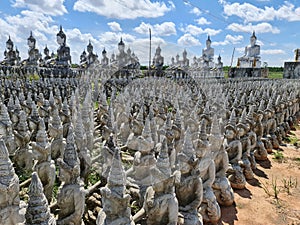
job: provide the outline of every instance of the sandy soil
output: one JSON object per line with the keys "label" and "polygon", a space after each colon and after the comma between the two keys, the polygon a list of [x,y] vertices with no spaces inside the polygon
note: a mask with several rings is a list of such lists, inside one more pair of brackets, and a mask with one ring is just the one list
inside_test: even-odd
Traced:
{"label": "sandy soil", "polygon": [[[286,147],[282,147],[280,152],[284,155],[282,160],[275,159],[275,154],[270,154],[267,161],[257,163],[257,168],[255,171],[255,179],[248,182],[245,190],[235,190],[235,204],[230,207],[222,207],[222,217],[218,224],[219,225],[300,225],[300,141],[298,142],[299,148],[289,143]],[[300,140],[300,130],[292,131],[290,136],[295,137],[295,136]],[[275,192],[277,193],[277,200],[275,196]]]}

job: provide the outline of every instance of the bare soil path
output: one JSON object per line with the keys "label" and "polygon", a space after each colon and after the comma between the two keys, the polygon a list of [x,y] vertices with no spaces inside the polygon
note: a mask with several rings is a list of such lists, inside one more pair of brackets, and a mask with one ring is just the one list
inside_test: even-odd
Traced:
{"label": "bare soil path", "polygon": [[[222,217],[218,224],[219,225],[300,225],[300,128],[296,131],[292,131],[289,137],[294,141],[289,143],[279,151],[273,151],[273,154],[268,155],[268,161],[258,162],[254,180],[248,182],[245,190],[235,190],[235,205],[228,207],[222,207]],[[295,145],[291,144],[295,142]]]}

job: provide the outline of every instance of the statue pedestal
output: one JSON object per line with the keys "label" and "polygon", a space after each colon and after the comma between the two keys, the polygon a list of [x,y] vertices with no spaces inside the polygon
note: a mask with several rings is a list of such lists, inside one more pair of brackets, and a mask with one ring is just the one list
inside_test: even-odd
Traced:
{"label": "statue pedestal", "polygon": [[262,73],[261,68],[231,68],[228,73],[229,78],[233,78],[250,77],[261,77],[262,75]]}
{"label": "statue pedestal", "polygon": [[300,62],[286,62],[285,61],[284,66],[283,78],[292,79],[300,78]]}

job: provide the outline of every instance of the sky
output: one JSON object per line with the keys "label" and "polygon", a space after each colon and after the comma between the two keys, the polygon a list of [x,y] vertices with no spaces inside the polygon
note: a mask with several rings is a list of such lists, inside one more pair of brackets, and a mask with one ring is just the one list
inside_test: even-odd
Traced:
{"label": "sky", "polygon": [[101,52],[105,48],[109,57],[118,53],[117,46],[122,36],[126,47],[131,49],[138,57],[142,65],[148,65],[149,57],[149,28],[151,29],[152,39],[152,57],[158,45],[163,49],[161,53],[167,65],[171,63],[171,57],[179,54],[181,59],[185,48],[191,63],[194,56],[200,57],[208,35],[210,35],[216,58],[220,55],[224,64],[236,66],[237,58],[243,56],[245,47],[250,44],[250,37],[254,30],[257,37],[257,42],[261,47],[261,62],[266,62],[270,66],[283,66],[285,61],[294,61],[294,49],[300,48],[300,0],[250,0],[246,1],[230,0],[84,0],[0,0],[0,61],[4,59],[5,44],[9,35],[20,52],[20,56],[24,59],[28,57],[27,39],[32,31],[33,35],[37,40],[37,48],[42,52],[46,45],[49,49],[55,53],[59,47],[55,40],[61,24],[67,37],[67,45],[71,48],[72,63],[79,63],[79,56],[91,40],[95,51],[101,59]]}

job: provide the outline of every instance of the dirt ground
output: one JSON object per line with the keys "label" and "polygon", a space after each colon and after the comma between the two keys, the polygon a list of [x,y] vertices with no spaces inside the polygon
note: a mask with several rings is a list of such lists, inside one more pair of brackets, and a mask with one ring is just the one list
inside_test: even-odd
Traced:
{"label": "dirt ground", "polygon": [[255,179],[248,182],[245,190],[235,190],[235,203],[233,206],[221,208],[222,213],[222,217],[218,224],[219,225],[300,225],[300,128],[296,131],[292,131],[289,137],[294,141],[287,143],[287,147],[283,147],[277,152],[273,150],[273,154],[269,154],[267,161],[257,163],[257,168],[255,171]]}

